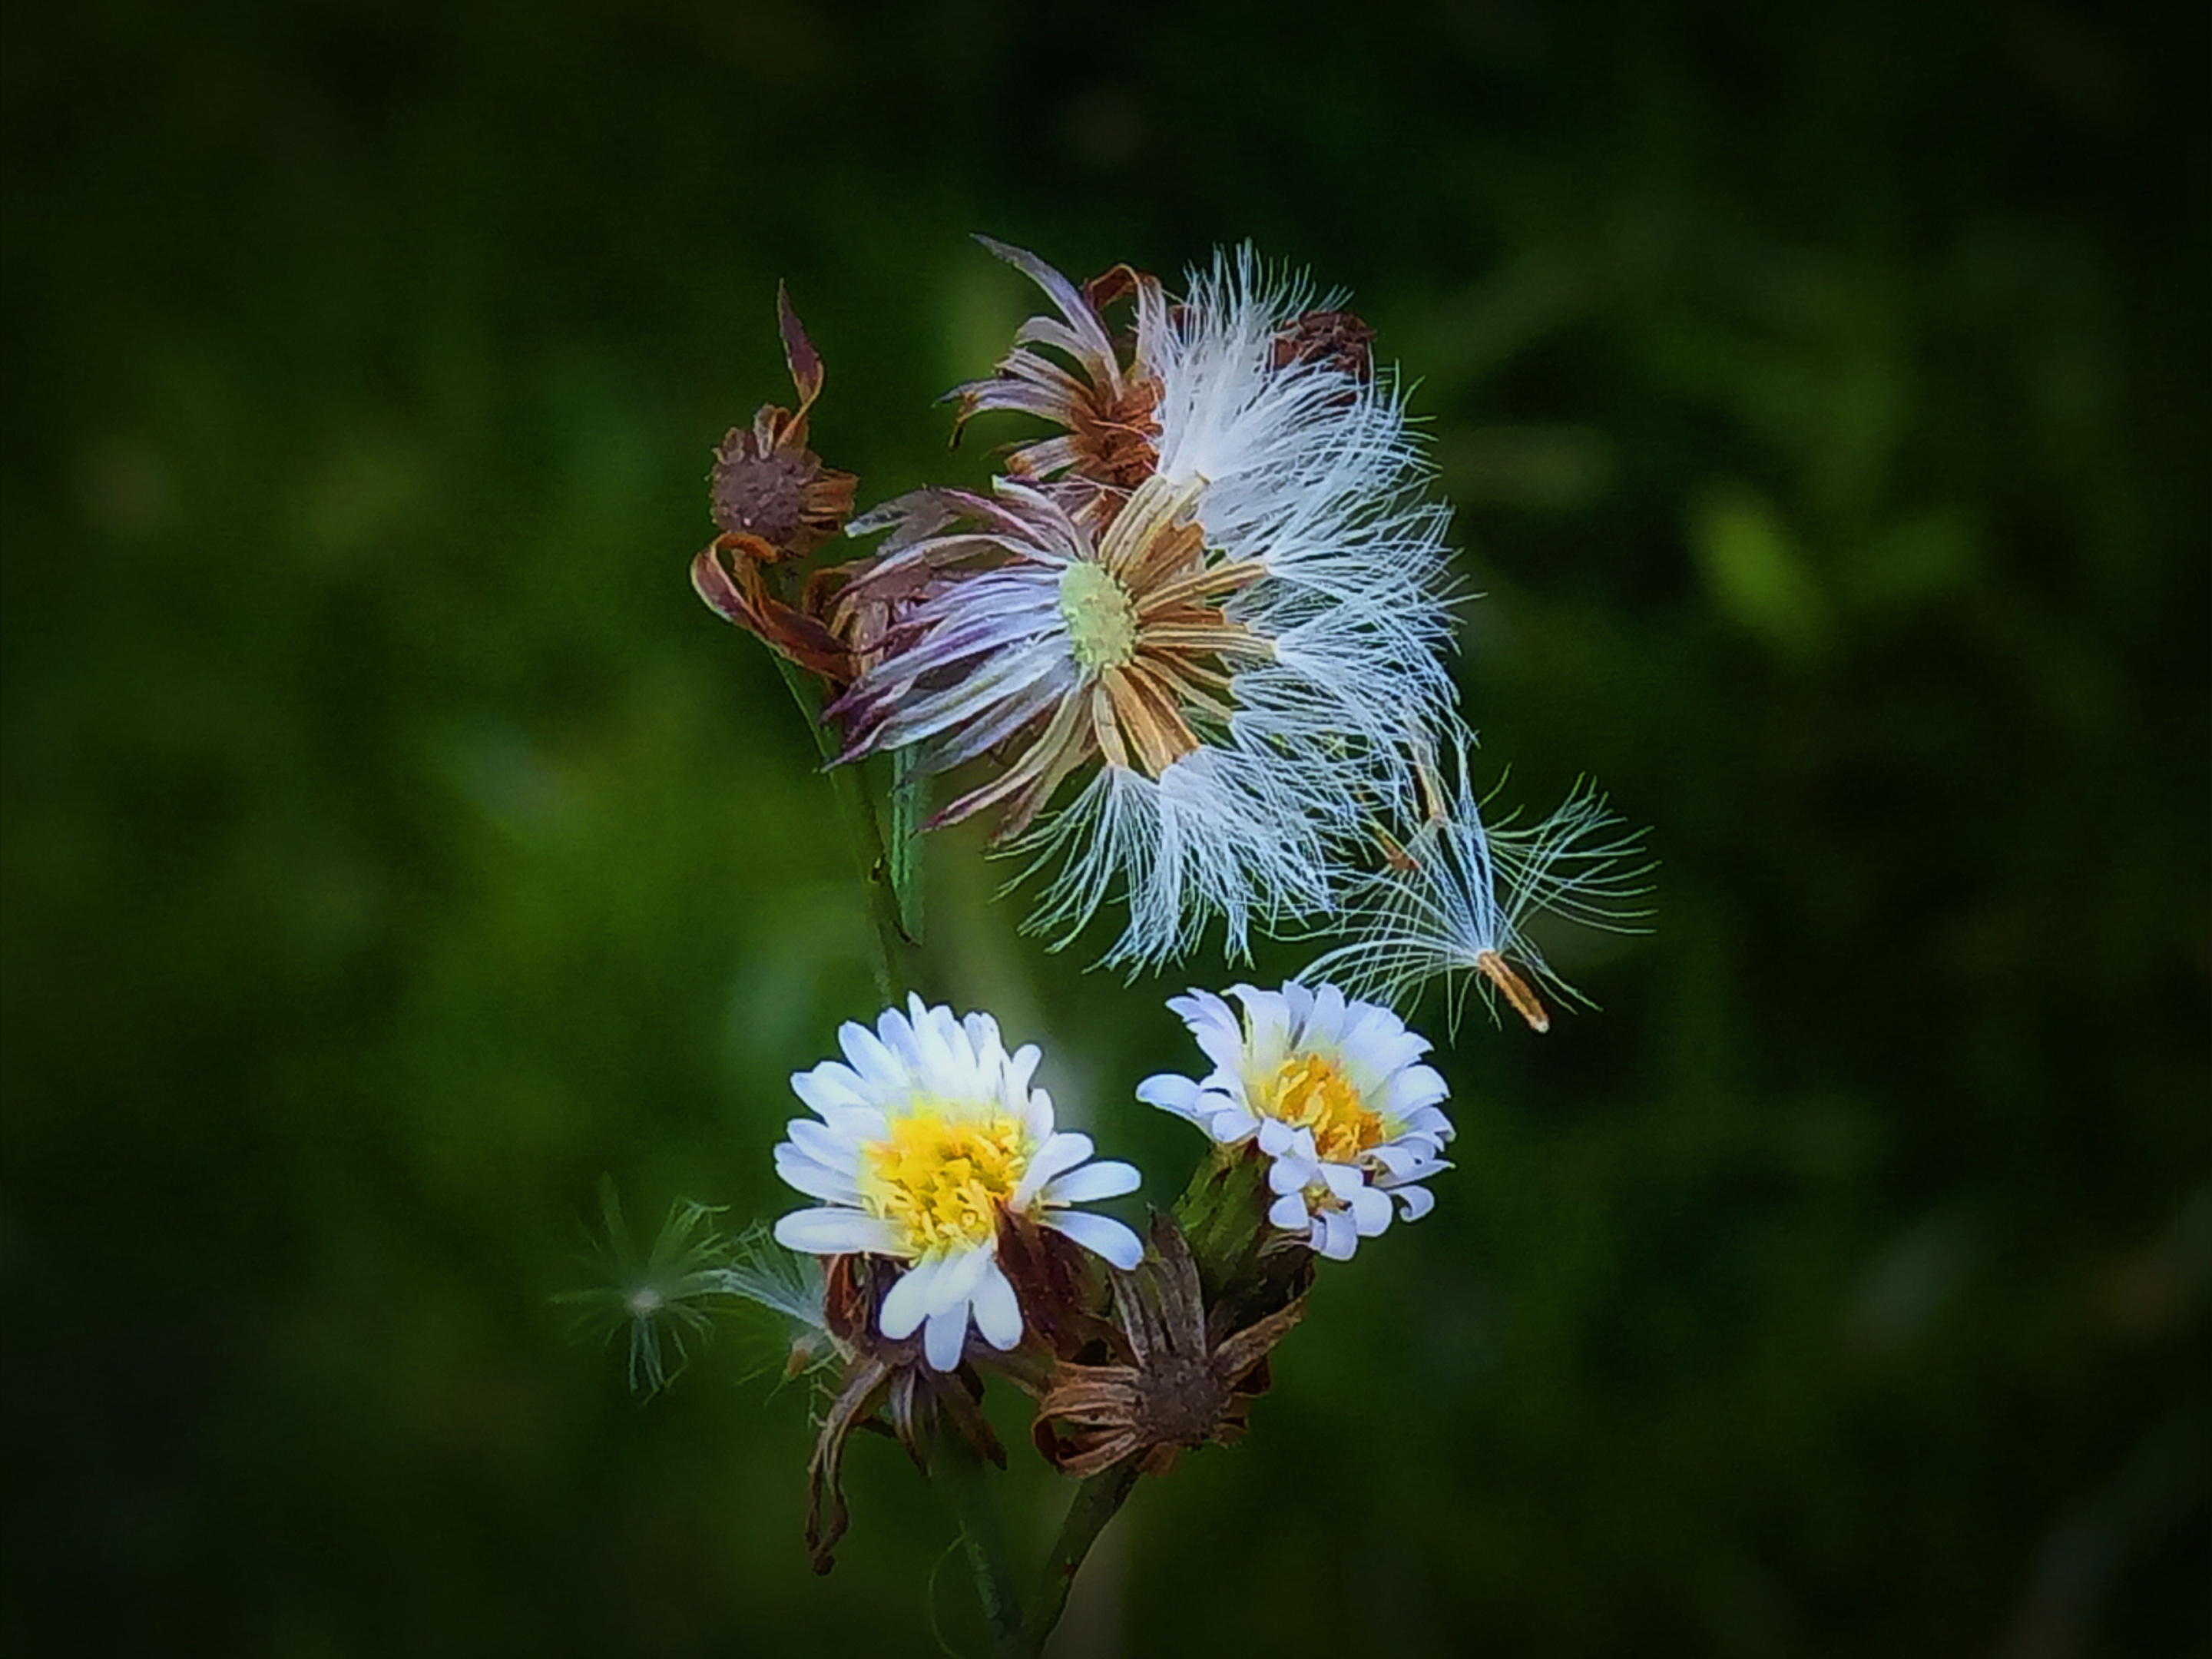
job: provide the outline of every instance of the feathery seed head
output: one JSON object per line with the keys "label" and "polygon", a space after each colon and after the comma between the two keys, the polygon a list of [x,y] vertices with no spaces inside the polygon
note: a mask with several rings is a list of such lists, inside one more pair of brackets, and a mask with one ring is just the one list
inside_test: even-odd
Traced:
{"label": "feathery seed head", "polygon": [[[989,243],[1045,289],[1058,313],[1024,323],[996,377],[959,389],[963,419],[985,410],[1018,410],[1057,422],[1063,435],[1019,449],[990,495],[920,491],[856,520],[852,532],[891,532],[877,554],[852,566],[833,623],[848,636],[896,593],[903,605],[830,715],[842,725],[846,758],[911,747],[926,771],[996,757],[995,771],[939,812],[939,824],[996,810],[998,842],[1025,855],[1045,882],[1030,925],[1065,944],[1111,892],[1127,895],[1131,919],[1105,960],[1131,967],[1174,959],[1218,920],[1231,955],[1242,955],[1251,926],[1273,928],[1331,907],[1346,872],[1340,851],[1374,799],[1404,789],[1395,756],[1443,723],[1455,692],[1439,655],[1449,642],[1442,507],[1421,496],[1425,472],[1394,384],[1377,384],[1358,319],[1309,307],[1303,283],[1267,272],[1247,250],[1192,276],[1188,300],[1171,306],[1155,279],[1123,271],[1085,291],[1026,252]],[[1134,331],[1125,354],[1097,310],[1108,290],[1134,298]]]}
{"label": "feathery seed head", "polygon": [[1529,828],[1517,828],[1510,817],[1487,825],[1471,781],[1470,739],[1459,733],[1447,778],[1416,766],[1418,818],[1390,840],[1386,866],[1354,889],[1345,910],[1347,940],[1308,964],[1306,975],[1336,979],[1352,993],[1409,1009],[1430,981],[1442,978],[1449,988],[1454,1025],[1468,988],[1478,988],[1486,1002],[1502,998],[1534,1031],[1547,1031],[1552,1020],[1541,993],[1589,1006],[1588,1000],[1553,969],[1528,931],[1534,918],[1547,914],[1582,926],[1617,933],[1641,932],[1651,863],[1643,856],[1641,836],[1608,810],[1604,797],[1587,784],[1578,786],[1556,811]]}

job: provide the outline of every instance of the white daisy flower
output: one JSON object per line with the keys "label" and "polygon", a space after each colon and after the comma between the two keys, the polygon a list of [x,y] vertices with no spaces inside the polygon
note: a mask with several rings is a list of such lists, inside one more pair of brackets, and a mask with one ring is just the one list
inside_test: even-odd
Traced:
{"label": "white daisy flower", "polygon": [[1415,769],[1425,808],[1401,847],[1394,844],[1389,866],[1352,892],[1344,927],[1352,938],[1307,965],[1305,976],[1336,980],[1349,992],[1408,1009],[1431,979],[1442,977],[1451,986],[1451,1018],[1455,1029],[1469,985],[1477,985],[1493,1013],[1499,995],[1537,1032],[1547,1031],[1551,1017],[1532,979],[1561,1000],[1592,1005],[1552,968],[1525,928],[1533,915],[1547,912],[1595,929],[1632,933],[1650,910],[1636,907],[1652,866],[1642,859],[1641,830],[1628,829],[1592,786],[1580,784],[1558,810],[1531,828],[1516,828],[1510,817],[1486,827],[1470,778],[1469,741],[1462,733],[1455,743],[1452,775],[1446,785],[1426,766]]}
{"label": "white daisy flower", "polygon": [[[1171,307],[1139,277],[1137,348],[1127,367],[1085,295],[1029,256],[1000,249],[1047,287],[1066,319],[1032,319],[999,379],[963,390],[969,409],[1019,408],[1064,422],[1070,434],[1018,452],[1018,471],[1036,483],[1000,480],[993,499],[952,491],[918,491],[854,522],[852,533],[894,531],[875,558],[850,568],[840,617],[876,606],[898,617],[830,714],[844,726],[848,758],[912,744],[932,771],[1003,749],[1002,769],[939,812],[938,823],[999,808],[999,840],[1029,854],[1048,882],[1030,924],[1066,941],[1112,892],[1127,894],[1131,920],[1107,962],[1146,966],[1181,956],[1218,916],[1232,954],[1243,953],[1249,929],[1328,908],[1343,869],[1338,848],[1403,775],[1390,758],[1443,725],[1454,693],[1438,655],[1451,633],[1443,592],[1444,509],[1420,497],[1424,471],[1396,393],[1348,365],[1346,337],[1364,349],[1364,328],[1338,313],[1307,313],[1303,284],[1267,277],[1249,252],[1194,277],[1189,299]],[[1036,344],[1066,352],[1087,381],[1042,356]],[[1040,817],[1065,786],[1075,793],[1056,817]]]}
{"label": "white daisy flower", "polygon": [[1347,999],[1338,987],[1290,981],[1276,993],[1238,984],[1231,990],[1244,1008],[1242,1022],[1221,997],[1199,989],[1170,1000],[1215,1067],[1202,1081],[1170,1073],[1148,1078],[1136,1091],[1139,1099],[1194,1121],[1222,1146],[1253,1141],[1270,1160],[1271,1221],[1330,1259],[1349,1259],[1359,1238],[1381,1233],[1391,1223],[1394,1203],[1408,1221],[1429,1212],[1434,1197],[1421,1182],[1447,1167],[1442,1151],[1455,1131],[1439,1105],[1449,1092],[1439,1073],[1421,1060],[1431,1046],[1387,1008]]}
{"label": "white daisy flower", "polygon": [[775,1240],[792,1250],[817,1255],[872,1253],[910,1264],[882,1302],[879,1329],[887,1339],[902,1340],[921,1328],[927,1363],[942,1371],[958,1365],[970,1323],[994,1348],[1012,1349],[1024,1330],[1019,1302],[996,1256],[1001,1211],[1055,1230],[1126,1270],[1143,1255],[1138,1235],[1120,1222],[1066,1207],[1134,1191],[1139,1175],[1125,1162],[1091,1162],[1092,1141],[1081,1133],[1055,1133],[1049,1095],[1029,1085],[1041,1054],[1033,1043],[1007,1054],[993,1017],[978,1012],[961,1018],[910,996],[908,1013],[886,1010],[873,1030],[848,1021],[839,1033],[847,1063],[830,1060],[792,1078],[793,1089],[821,1120],[793,1119],[775,1156],[782,1179],[825,1206],[793,1212],[775,1223]]}

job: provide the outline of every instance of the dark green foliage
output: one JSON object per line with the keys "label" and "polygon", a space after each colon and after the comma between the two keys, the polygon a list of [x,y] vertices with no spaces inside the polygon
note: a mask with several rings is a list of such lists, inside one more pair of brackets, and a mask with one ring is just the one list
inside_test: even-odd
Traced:
{"label": "dark green foliage", "polygon": [[[933,1654],[921,1590],[952,1531],[894,1444],[855,1439],[852,1533],[828,1582],[806,1570],[803,1390],[740,1388],[737,1344],[718,1345],[647,1412],[552,1306],[602,1170],[653,1213],[678,1192],[768,1216],[787,1079],[874,1003],[865,915],[815,749],[764,653],[691,596],[713,444],[789,386],[775,320],[784,277],[829,371],[811,441],[872,501],[928,477],[973,483],[1011,419],[946,453],[943,388],[988,368],[1029,299],[969,232],[1023,241],[1079,276],[1126,258],[1166,272],[1243,235],[1340,283],[1413,379],[1468,552],[1467,705],[1512,797],[1540,810],[1589,771],[1661,859],[1652,936],[1546,939],[1556,965],[1607,1006],[1539,1037],[1469,1020],[1445,1061],[1462,1131],[1436,1213],[1322,1276],[1245,1441],[1141,1490],[1067,1627],[1128,1654],[2148,1656],[2204,1651],[2212,1516],[2212,1116],[2206,441],[2204,32],[2200,8],[1486,0],[1331,10],[722,4],[170,6],[95,0],[0,17],[5,442],[0,444],[0,1279],[8,1297],[5,1647],[13,1653]],[[1128,1090],[1188,1053],[1160,997],[1218,967],[1130,989],[1020,942],[969,838],[933,839],[928,930],[957,1000],[1048,1042],[1055,1098],[1170,1200],[1200,1148]]]}

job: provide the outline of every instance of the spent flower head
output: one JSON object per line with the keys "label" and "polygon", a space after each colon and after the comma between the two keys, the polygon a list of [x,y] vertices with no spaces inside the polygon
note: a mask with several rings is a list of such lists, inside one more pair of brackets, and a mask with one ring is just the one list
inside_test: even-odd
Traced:
{"label": "spent flower head", "polygon": [[795,411],[763,404],[750,428],[732,428],[716,450],[709,479],[712,516],[720,533],[693,559],[691,573],[695,591],[716,614],[752,633],[785,657],[834,684],[846,684],[853,672],[849,649],[826,625],[830,584],[818,574],[796,592],[780,592],[768,571],[800,559],[842,529],[852,513],[857,478],[826,466],[808,447],[809,414],[824,384],[824,366],[780,284],[777,311],[788,366],[799,400]]}
{"label": "spent flower head", "polygon": [[1146,1474],[1170,1470],[1181,1452],[1211,1443],[1231,1443],[1246,1431],[1250,1401],[1268,1387],[1267,1355],[1304,1316],[1304,1296],[1238,1329],[1230,1329],[1218,1305],[1210,1311],[1203,1303],[1199,1269],[1182,1233],[1169,1215],[1153,1218],[1151,1249],[1139,1268],[1111,1273],[1119,1356],[1105,1364],[1060,1363],[1038,1406],[1032,1435],[1043,1455],[1064,1474],[1084,1479],[1136,1456]]}
{"label": "spent flower head", "polygon": [[[945,489],[915,492],[855,520],[851,533],[891,532],[875,556],[848,567],[836,622],[851,635],[867,605],[902,607],[830,714],[843,726],[847,758],[907,748],[932,772],[996,755],[994,771],[937,815],[939,824],[995,808],[998,841],[1028,856],[1046,883],[1030,925],[1066,941],[1117,890],[1127,896],[1130,921],[1106,960],[1138,967],[1177,957],[1218,918],[1232,956],[1243,952],[1249,929],[1328,909],[1344,866],[1340,850],[1376,799],[1403,789],[1395,756],[1443,724],[1453,693],[1439,654],[1449,641],[1442,507],[1422,495],[1425,472],[1395,388],[1346,366],[1349,323],[1301,331],[1309,294],[1301,282],[1269,274],[1248,251],[1194,276],[1188,298],[1170,306],[1152,278],[1128,277],[1139,300],[1134,347],[1126,365],[1085,294],[1030,256],[1000,248],[1047,288],[1062,315],[1030,319],[998,378],[961,390],[965,410],[1022,409],[1066,424],[1067,437],[1024,448],[990,496]],[[1102,447],[1099,410],[1140,403],[1143,441]]]}

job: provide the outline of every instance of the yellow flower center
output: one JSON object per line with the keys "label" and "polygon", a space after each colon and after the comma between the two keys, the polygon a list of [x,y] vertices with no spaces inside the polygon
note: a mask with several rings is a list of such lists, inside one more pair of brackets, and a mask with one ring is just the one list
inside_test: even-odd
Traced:
{"label": "yellow flower center", "polygon": [[1069,564],[1060,579],[1059,606],[1069,632],[1073,653],[1081,667],[1093,672],[1128,663],[1135,654],[1138,615],[1127,592],[1118,579],[1101,565],[1080,561]]}
{"label": "yellow flower center", "polygon": [[970,1249],[994,1237],[1000,1206],[1011,1196],[1027,1167],[1030,1150],[1022,1121],[1008,1115],[948,1116],[942,1109],[926,1107],[891,1121],[888,1139],[863,1145],[860,1186],[865,1207],[901,1230],[915,1257]]}
{"label": "yellow flower center", "polygon": [[1329,1060],[1316,1053],[1288,1058],[1261,1090],[1257,1109],[1292,1127],[1311,1129],[1319,1157],[1325,1162],[1349,1164],[1361,1152],[1389,1138],[1382,1115],[1366,1109],[1359,1091]]}

